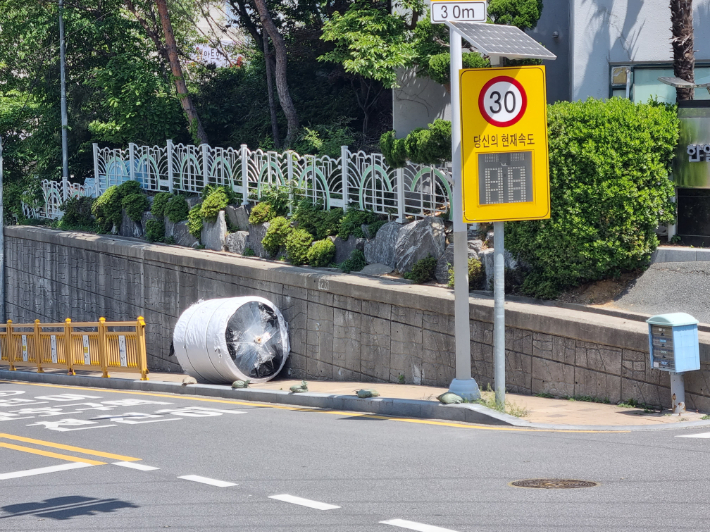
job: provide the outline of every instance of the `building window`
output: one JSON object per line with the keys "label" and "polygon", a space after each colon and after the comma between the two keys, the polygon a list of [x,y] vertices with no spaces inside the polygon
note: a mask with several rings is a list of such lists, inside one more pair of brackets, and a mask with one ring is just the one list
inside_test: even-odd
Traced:
{"label": "building window", "polygon": [[[646,103],[652,98],[665,103],[676,103],[676,89],[659,81],[659,77],[674,77],[672,65],[635,65],[633,66],[611,66],[611,77],[610,96],[614,97],[629,98],[636,103]],[[696,66],[694,74],[697,82],[710,82],[710,66]],[[695,100],[710,100],[710,94],[705,88],[695,89]]]}

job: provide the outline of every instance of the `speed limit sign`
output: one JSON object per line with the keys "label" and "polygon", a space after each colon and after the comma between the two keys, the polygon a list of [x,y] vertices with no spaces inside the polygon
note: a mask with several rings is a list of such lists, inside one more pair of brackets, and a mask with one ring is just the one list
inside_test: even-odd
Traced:
{"label": "speed limit sign", "polygon": [[550,210],[545,75],[544,66],[504,67],[478,69],[465,69],[460,71],[461,92],[463,219],[467,223],[543,219],[550,217]]}

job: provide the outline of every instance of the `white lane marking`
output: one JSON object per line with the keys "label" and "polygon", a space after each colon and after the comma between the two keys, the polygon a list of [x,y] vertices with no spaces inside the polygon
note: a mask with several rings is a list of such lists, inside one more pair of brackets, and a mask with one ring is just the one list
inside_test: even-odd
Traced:
{"label": "white lane marking", "polygon": [[286,494],[278,494],[280,495],[269,496],[269,498],[281,501],[308,507],[311,508],[321,510],[328,510],[340,508],[341,507],[317,501],[310,500]]}
{"label": "white lane marking", "polygon": [[213,479],[196,475],[186,475],[178,477],[178,478],[197,482],[212,485],[218,487],[225,487],[236,486],[237,484],[229,482]]}
{"label": "white lane marking", "polygon": [[690,438],[710,438],[710,432],[706,432],[708,433],[703,433],[684,435],[679,435],[675,437]]}
{"label": "white lane marking", "polygon": [[392,519],[394,520],[382,521],[379,523],[383,524],[390,525],[420,532],[457,532],[452,530],[425,524],[410,521],[399,519]]}
{"label": "white lane marking", "polygon": [[72,463],[63,464],[59,465],[41,468],[27,470],[8,473],[0,474],[0,480],[12,479],[13,478],[18,478],[62,471],[94,466],[95,465],[82,462],[74,462]]}
{"label": "white lane marking", "polygon": [[114,465],[142,471],[149,471],[158,470],[159,468],[138,463],[132,462],[116,462],[111,464]]}

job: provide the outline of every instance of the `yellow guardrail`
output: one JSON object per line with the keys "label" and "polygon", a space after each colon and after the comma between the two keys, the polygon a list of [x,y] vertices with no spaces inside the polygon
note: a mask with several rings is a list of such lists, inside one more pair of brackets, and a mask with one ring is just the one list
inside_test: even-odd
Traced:
{"label": "yellow guardrail", "polygon": [[76,368],[82,370],[101,369],[103,377],[109,378],[109,369],[113,372],[137,372],[141,374],[141,380],[148,380],[147,358],[145,342],[145,322],[143,317],[138,317],[136,321],[108,322],[103,317],[97,322],[73,322],[68,318],[62,323],[40,323],[39,319],[32,324],[15,324],[10,320],[5,324],[0,324],[0,363],[7,363],[13,371],[18,367],[36,367],[38,372],[43,372],[43,368],[57,368],[66,369],[70,375],[75,375]]}

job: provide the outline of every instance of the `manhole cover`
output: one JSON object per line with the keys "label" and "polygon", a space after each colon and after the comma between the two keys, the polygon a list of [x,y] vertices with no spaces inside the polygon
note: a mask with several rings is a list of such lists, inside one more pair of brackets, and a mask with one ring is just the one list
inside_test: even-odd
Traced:
{"label": "manhole cover", "polygon": [[594,487],[598,485],[596,482],[569,479],[527,479],[511,482],[510,485],[515,487],[528,488],[557,489],[564,489],[583,488]]}

